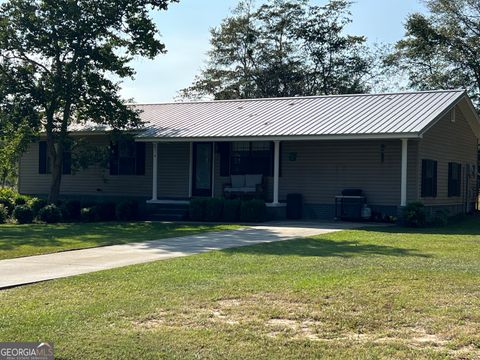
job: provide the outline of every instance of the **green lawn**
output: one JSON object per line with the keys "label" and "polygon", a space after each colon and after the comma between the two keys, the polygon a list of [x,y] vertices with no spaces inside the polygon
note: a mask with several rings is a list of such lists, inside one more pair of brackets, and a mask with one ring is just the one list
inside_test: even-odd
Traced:
{"label": "green lawn", "polygon": [[471,359],[480,358],[480,218],[472,218],[445,229],[408,230],[397,228],[371,228],[364,230],[342,232],[305,239],[252,246],[133,266],[32,285],[0,292],[0,341],[46,340],[54,342],[57,356],[62,359],[144,359],[167,358],[190,359],[206,358],[233,359],[327,358],[344,359]]}
{"label": "green lawn", "polygon": [[0,225],[0,260],[11,258],[57,252],[61,251],[135,242],[160,239],[179,236],[184,236],[207,231],[213,231],[239,228],[232,225],[188,225],[151,222],[140,222],[136,223],[96,223],[48,225],[41,224],[25,225]]}

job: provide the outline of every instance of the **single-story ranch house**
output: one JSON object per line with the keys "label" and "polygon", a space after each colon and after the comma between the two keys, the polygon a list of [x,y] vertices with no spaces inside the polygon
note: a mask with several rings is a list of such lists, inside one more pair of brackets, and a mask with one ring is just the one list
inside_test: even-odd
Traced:
{"label": "single-story ranch house", "polygon": [[[74,174],[70,172],[69,164],[65,164],[61,190],[62,196],[116,198],[132,197],[150,204],[184,204],[194,197],[228,197],[249,193],[253,196],[261,196],[267,201],[269,210],[281,214],[288,194],[297,193],[303,196],[303,214],[305,218],[334,218],[336,197],[346,189],[361,189],[368,205],[374,213],[397,216],[399,209],[411,202],[422,201],[432,212],[444,208],[451,215],[468,212],[475,208],[477,196],[477,159],[480,121],[471,101],[463,90],[325,96],[133,105],[140,110],[145,127],[135,133],[134,141],[112,142],[109,132],[96,128],[80,130],[72,135],[88,137],[90,143],[111,148],[110,166],[93,166]],[[19,191],[25,194],[44,195],[48,193],[50,181],[48,157],[44,141],[31,145],[20,162]]]}

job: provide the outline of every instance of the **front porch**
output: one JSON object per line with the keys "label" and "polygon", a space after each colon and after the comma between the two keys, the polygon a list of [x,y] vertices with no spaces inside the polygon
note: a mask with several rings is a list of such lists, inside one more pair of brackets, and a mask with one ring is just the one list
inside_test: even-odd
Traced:
{"label": "front porch", "polygon": [[285,208],[287,193],[302,193],[306,209],[305,213],[307,218],[333,218],[334,199],[344,188],[361,188],[367,196],[368,204],[381,211],[396,217],[399,208],[404,206],[415,198],[415,175],[417,141],[404,139],[380,140],[371,139],[359,140],[330,140],[326,141],[312,140],[291,141],[287,140],[226,141],[169,141],[151,141],[153,150],[152,177],[152,198],[146,202],[150,205],[165,206],[188,205],[191,198],[198,197],[223,197],[226,184],[231,183],[231,175],[262,173],[264,185],[264,198],[268,208]]}

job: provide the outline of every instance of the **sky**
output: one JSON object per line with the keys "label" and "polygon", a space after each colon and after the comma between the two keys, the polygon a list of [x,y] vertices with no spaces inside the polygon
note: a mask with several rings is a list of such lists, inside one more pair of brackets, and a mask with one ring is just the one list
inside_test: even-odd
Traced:
{"label": "sky", "polygon": [[[174,101],[178,91],[190,85],[193,80],[205,63],[209,47],[210,29],[219,25],[237,4],[239,0],[180,0],[180,2],[172,4],[166,12],[156,12],[153,17],[161,33],[161,37],[167,48],[167,54],[160,55],[153,60],[139,58],[134,60],[132,64],[136,72],[135,80],[125,80],[122,85],[122,94],[125,98],[132,99],[138,103],[153,103]],[[421,0],[356,0],[351,9],[353,22],[349,25],[347,32],[354,35],[363,35],[367,37],[369,43],[394,43],[403,37],[405,20],[408,15],[415,12],[426,12]],[[327,0],[311,0],[312,4],[324,4]]]}

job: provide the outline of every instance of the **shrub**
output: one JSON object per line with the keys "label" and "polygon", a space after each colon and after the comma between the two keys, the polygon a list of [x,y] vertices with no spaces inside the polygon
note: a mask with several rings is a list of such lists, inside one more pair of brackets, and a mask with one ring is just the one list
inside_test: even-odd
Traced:
{"label": "shrub", "polygon": [[240,220],[246,222],[261,222],[265,221],[266,215],[266,206],[264,200],[250,200],[242,202],[240,209]]}
{"label": "shrub", "polygon": [[109,202],[105,202],[107,203],[101,203],[96,205],[93,210],[94,210],[95,216],[96,221],[114,221],[116,218],[116,207],[115,203]]}
{"label": "shrub", "polygon": [[225,200],[223,205],[223,209],[222,220],[226,222],[234,222],[239,221],[240,217],[240,211],[241,201],[237,199],[232,199],[234,200]]}
{"label": "shrub", "polygon": [[27,205],[20,205],[16,206],[13,212],[13,216],[15,220],[16,219],[19,224],[29,224],[33,222],[34,216],[33,210]]}
{"label": "shrub", "polygon": [[432,225],[441,227],[446,226],[448,225],[448,221],[449,219],[448,215],[448,211],[444,210],[440,210],[436,212],[435,215],[431,221]]}
{"label": "shrub", "polygon": [[138,203],[135,201],[131,200],[127,200],[119,203],[116,207],[116,218],[120,221],[125,221],[136,220],[138,217]]}
{"label": "shrub", "polygon": [[197,198],[196,199],[192,199],[190,202],[189,209],[189,214],[190,220],[197,221],[204,221],[205,219],[205,215],[206,205],[207,199],[203,199]]}
{"label": "shrub", "polygon": [[417,227],[421,227],[425,226],[426,222],[426,217],[425,208],[423,204],[419,202],[415,202],[407,205],[403,211],[404,222],[406,226]]}
{"label": "shrub", "polygon": [[62,213],[60,209],[60,208],[53,204],[50,204],[41,209],[38,213],[38,218],[42,221],[46,223],[57,223],[61,221],[62,219]]}
{"label": "shrub", "polygon": [[15,201],[18,195],[19,194],[12,189],[10,188],[3,188],[1,189],[0,190],[0,204],[4,206],[7,211],[9,216],[11,214],[15,206]]}
{"label": "shrub", "polygon": [[69,200],[64,203],[61,207],[63,219],[65,221],[76,221],[80,219],[81,204],[80,201],[74,200]]}
{"label": "shrub", "polygon": [[87,208],[82,208],[80,211],[80,220],[84,222],[94,222],[96,217],[96,215],[93,207],[85,207]]}
{"label": "shrub", "polygon": [[9,214],[8,215],[8,210],[6,208],[3,204],[0,204],[0,224],[2,224],[6,222],[8,218]]}
{"label": "shrub", "polygon": [[43,208],[48,205],[48,203],[45,199],[39,198],[34,197],[29,200],[28,204],[31,208],[34,214],[34,216],[38,216],[39,211]]}
{"label": "shrub", "polygon": [[218,198],[212,198],[205,201],[205,212],[204,217],[205,221],[219,221],[222,219],[223,205],[223,200]]}
{"label": "shrub", "polygon": [[29,199],[29,197],[23,195],[19,195],[15,198],[14,203],[17,206],[22,205],[26,205]]}

